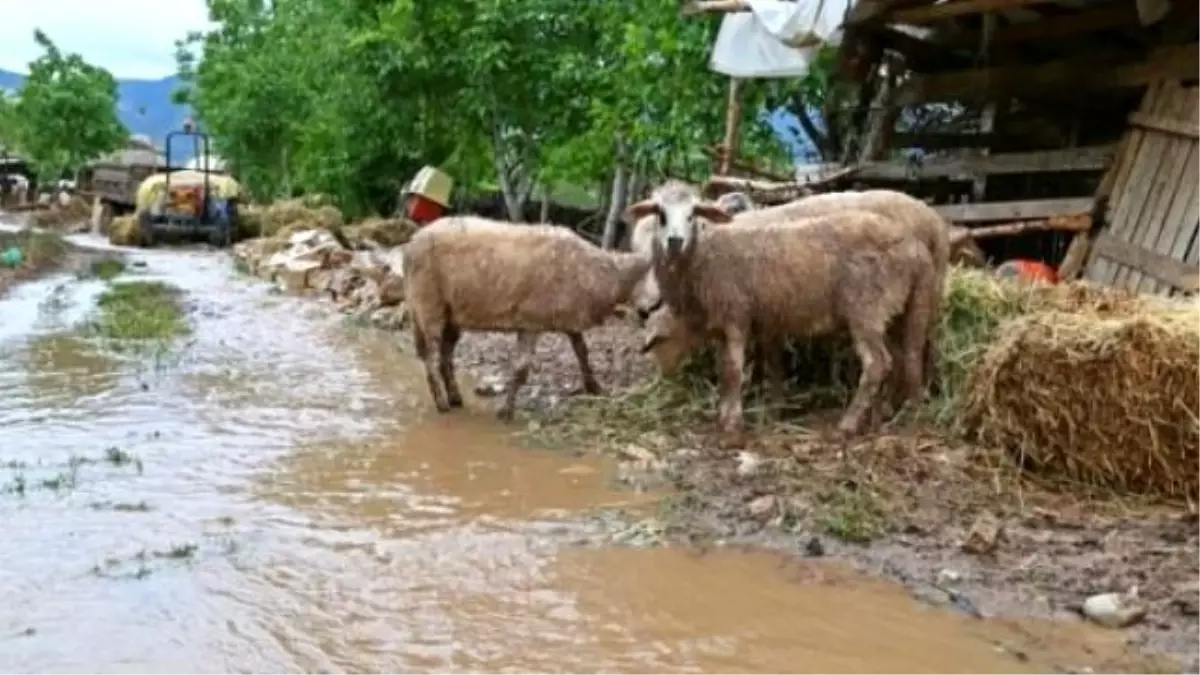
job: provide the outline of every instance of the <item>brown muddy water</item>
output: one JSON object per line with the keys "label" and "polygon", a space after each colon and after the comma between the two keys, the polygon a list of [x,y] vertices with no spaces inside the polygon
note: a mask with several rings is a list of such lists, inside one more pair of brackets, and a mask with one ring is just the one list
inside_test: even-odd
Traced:
{"label": "brown muddy water", "polygon": [[[701,556],[675,549],[639,549],[597,545],[609,524],[588,513],[598,508],[636,505],[639,496],[607,489],[609,467],[594,461],[515,447],[478,402],[451,416],[432,415],[418,366],[395,348],[395,338],[349,330],[314,302],[269,294],[260,283],[236,277],[226,256],[199,252],[137,252],[147,275],[164,278],[188,292],[194,331],[173,353],[151,359],[115,353],[72,333],[103,285],[54,277],[20,286],[0,302],[0,510],[5,535],[0,554],[0,672],[1030,672],[1049,671],[1058,660],[1027,647],[1029,633],[920,605],[899,589],[828,566],[766,554],[725,550]],[[1104,649],[1107,637],[1082,633],[1062,639],[1074,649]]]}

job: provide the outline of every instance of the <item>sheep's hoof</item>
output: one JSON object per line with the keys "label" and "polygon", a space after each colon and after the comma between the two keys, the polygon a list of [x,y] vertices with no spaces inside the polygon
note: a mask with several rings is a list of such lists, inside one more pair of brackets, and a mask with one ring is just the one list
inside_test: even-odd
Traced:
{"label": "sheep's hoof", "polygon": [[460,408],[464,407],[464,402],[461,394],[457,395],[451,395],[448,400],[448,408]]}
{"label": "sheep's hoof", "polygon": [[515,412],[512,408],[506,407],[502,407],[497,411],[496,416],[501,422],[510,423],[512,422],[515,416]]}
{"label": "sheep's hoof", "polygon": [[848,440],[858,435],[862,426],[861,420],[856,417],[854,418],[845,418],[839,422],[836,428],[837,435],[843,440]]}
{"label": "sheep's hoof", "polygon": [[438,413],[447,413],[451,411],[451,407],[449,403],[445,403],[439,401],[435,402],[435,407]]}
{"label": "sheep's hoof", "polygon": [[577,387],[569,393],[573,396],[580,395],[601,396],[604,392],[598,383],[594,382],[589,383],[585,383],[579,387]]}

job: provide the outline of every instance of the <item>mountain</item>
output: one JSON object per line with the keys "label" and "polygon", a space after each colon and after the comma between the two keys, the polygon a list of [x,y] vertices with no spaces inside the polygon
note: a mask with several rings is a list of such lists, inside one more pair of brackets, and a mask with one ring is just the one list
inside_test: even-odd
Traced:
{"label": "mountain", "polygon": [[[191,112],[187,107],[174,104],[171,100],[172,93],[179,85],[179,79],[175,76],[154,80],[118,79],[118,118],[132,134],[143,134],[150,137],[157,146],[162,147],[167,133],[180,128]],[[0,69],[0,90],[19,90],[24,80],[21,74]],[[173,165],[188,160],[192,155],[192,149],[183,142],[173,143],[171,161]]]}

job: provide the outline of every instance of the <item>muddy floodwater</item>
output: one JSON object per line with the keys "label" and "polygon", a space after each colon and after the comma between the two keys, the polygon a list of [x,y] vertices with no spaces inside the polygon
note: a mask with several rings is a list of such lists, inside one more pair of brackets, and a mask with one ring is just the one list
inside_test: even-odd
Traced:
{"label": "muddy floodwater", "polygon": [[226,256],[210,252],[138,252],[136,275],[164,279],[186,291],[193,332],[168,353],[151,356],[115,352],[72,331],[87,314],[104,282],[54,277],[19,285],[0,301],[0,514],[5,530],[0,555],[0,671],[11,672],[797,672],[1040,672],[1057,667],[1062,649],[1081,654],[1111,646],[1115,639],[1076,625],[1054,650],[1042,649],[1049,634],[923,606],[896,587],[861,578],[832,565],[761,553],[618,547],[597,542],[604,507],[641,508],[647,497],[608,489],[609,466],[565,453],[518,448],[477,401],[449,417],[432,414],[419,368],[391,336],[349,329],[314,302],[270,294],[263,284],[236,276]]}

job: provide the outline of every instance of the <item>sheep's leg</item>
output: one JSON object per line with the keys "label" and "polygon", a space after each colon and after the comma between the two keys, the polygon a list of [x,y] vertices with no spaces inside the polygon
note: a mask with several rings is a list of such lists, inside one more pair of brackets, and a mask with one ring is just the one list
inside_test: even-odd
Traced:
{"label": "sheep's leg", "polygon": [[744,446],[744,424],[742,398],[746,341],[744,333],[738,329],[726,329],[724,337],[721,377],[719,392],[719,403],[718,420],[722,436],[721,445],[727,448]]}
{"label": "sheep's leg", "polygon": [[455,325],[447,323],[444,329],[440,343],[441,368],[440,373],[447,391],[448,405],[452,408],[463,408],[463,398],[457,381],[454,360],[454,352],[461,335],[461,330]]}
{"label": "sheep's leg", "polygon": [[526,383],[532,363],[539,334],[528,332],[518,332],[513,360],[511,377],[507,390],[505,400],[497,414],[500,419],[507,422],[512,420],[515,414],[517,391]]}
{"label": "sheep's leg", "polygon": [[579,364],[582,381],[582,388],[585,393],[592,395],[601,395],[602,390],[595,376],[590,363],[588,349],[582,333],[576,332],[566,332]]}
{"label": "sheep's leg", "polygon": [[901,327],[902,374],[900,379],[901,393],[907,400],[920,401],[924,395],[927,378],[931,375],[932,361],[936,358],[935,333],[936,324],[934,318],[937,314],[940,290],[936,284],[936,275],[930,270],[922,270],[915,281],[906,312],[900,317]]}
{"label": "sheep's leg", "polygon": [[768,341],[764,338],[758,338],[759,357],[763,366],[767,396],[768,400],[775,404],[782,404],[784,400],[784,343],[780,341]]}
{"label": "sheep's leg", "polygon": [[[441,363],[440,350],[434,350],[430,348],[430,336],[421,326],[421,322],[413,320],[413,331],[414,344],[418,357],[422,360],[425,369],[427,382],[437,410],[442,413],[450,411],[450,407],[444,383],[441,378]],[[441,340],[439,335],[437,342]]]}
{"label": "sheep's leg", "polygon": [[892,368],[892,361],[887,344],[886,330],[871,329],[861,325],[851,327],[851,334],[855,351],[861,361],[861,373],[855,394],[837,427],[839,432],[845,435],[853,435],[861,431],[865,416],[870,412],[877,397]]}

